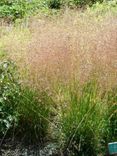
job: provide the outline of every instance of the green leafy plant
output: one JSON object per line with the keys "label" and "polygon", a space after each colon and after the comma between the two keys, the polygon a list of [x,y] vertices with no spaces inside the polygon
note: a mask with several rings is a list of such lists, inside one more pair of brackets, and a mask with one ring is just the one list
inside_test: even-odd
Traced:
{"label": "green leafy plant", "polygon": [[0,63],[0,134],[2,134],[6,132],[9,129],[15,124],[17,124],[18,118],[17,107],[19,103],[20,95],[20,86],[18,80],[17,72],[16,71],[16,67],[14,63],[10,61],[5,61]]}
{"label": "green leafy plant", "polygon": [[36,0],[31,0],[33,1],[27,0],[9,0],[11,1],[7,0],[2,0],[0,3],[0,17],[3,18],[4,18],[10,21],[14,21],[18,18],[20,19],[26,16],[31,15],[38,9],[42,7],[45,7],[45,5],[42,1]]}

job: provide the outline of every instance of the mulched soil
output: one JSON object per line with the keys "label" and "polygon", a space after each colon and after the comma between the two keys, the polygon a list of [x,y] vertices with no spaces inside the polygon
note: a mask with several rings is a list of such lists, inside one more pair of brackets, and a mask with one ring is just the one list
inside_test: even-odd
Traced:
{"label": "mulched soil", "polygon": [[[14,140],[9,139],[5,139],[2,143],[2,144],[0,148],[0,156],[60,156],[59,149],[57,148],[57,144],[55,143],[46,143],[45,145],[41,146],[39,145],[41,144],[29,145],[24,145],[23,142],[21,142]],[[0,142],[2,141],[1,139]]]}

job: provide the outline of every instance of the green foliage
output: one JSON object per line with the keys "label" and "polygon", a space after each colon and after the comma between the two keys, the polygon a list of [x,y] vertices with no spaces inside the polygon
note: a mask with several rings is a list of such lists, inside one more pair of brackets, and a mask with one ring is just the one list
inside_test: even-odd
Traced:
{"label": "green foliage", "polygon": [[14,20],[17,18],[21,18],[25,15],[27,7],[26,9],[26,6],[27,4],[25,0],[23,1],[19,0],[21,1],[14,0],[16,1],[12,0],[10,1],[8,0],[0,2],[1,3],[0,8],[0,13],[1,17],[4,17]]}
{"label": "green foliage", "polygon": [[[108,10],[110,5],[113,9],[116,5],[116,0],[111,1],[113,2],[108,2],[108,1],[101,4],[102,1],[103,3],[103,0],[43,0],[45,1],[41,0],[1,0],[0,3],[0,18],[4,18],[9,21],[14,21],[19,18],[20,19],[25,17],[30,16],[35,13],[39,11],[42,11],[43,13],[43,9],[46,12],[48,12],[49,9],[60,9],[60,8],[65,6],[72,7],[83,7],[87,5],[91,6],[92,4],[93,6],[93,10],[103,9],[103,10],[108,8]],[[96,5],[93,5],[94,4]]]}
{"label": "green foliage", "polygon": [[31,15],[38,9],[42,7],[45,7],[45,4],[38,0],[30,0],[32,1],[28,0],[2,0],[0,3],[0,16],[1,18],[5,18],[10,20],[14,20],[18,18],[22,18],[26,16]]}
{"label": "green foliage", "polygon": [[101,3],[102,2],[104,1],[102,0],[65,0],[65,5],[69,6],[70,7],[83,7],[87,5],[91,5],[90,6],[96,3],[97,2]]}
{"label": "green foliage", "polygon": [[52,9],[60,9],[62,4],[62,1],[60,0],[49,0],[48,3],[48,7]]}
{"label": "green foliage", "polygon": [[20,95],[20,86],[18,80],[16,69],[16,67],[13,62],[9,61],[4,61],[6,62],[1,62],[0,67],[0,134],[2,134],[4,133],[11,127],[15,124],[17,124],[18,118],[17,107],[19,103]]}
{"label": "green foliage", "polygon": [[108,12],[110,12],[115,13],[113,12],[117,13],[117,0],[114,0],[110,1],[106,1],[102,3],[96,2],[92,7],[88,8],[88,11],[91,12],[97,16],[98,14],[100,16],[106,14]]}

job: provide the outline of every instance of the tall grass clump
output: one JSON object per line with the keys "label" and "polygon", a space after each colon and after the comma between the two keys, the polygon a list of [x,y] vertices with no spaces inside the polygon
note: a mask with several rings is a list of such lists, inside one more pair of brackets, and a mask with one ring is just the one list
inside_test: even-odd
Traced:
{"label": "tall grass clump", "polygon": [[114,141],[113,142],[117,140],[117,101],[116,103],[117,99],[117,95],[116,90],[117,92],[116,86],[110,90],[107,94],[106,97],[107,95],[107,99],[106,103],[107,101],[108,110],[106,116],[107,123],[106,127],[107,126],[105,135],[104,138],[105,136],[105,141],[106,143],[110,142]]}
{"label": "tall grass clump", "polygon": [[65,107],[64,105],[61,112],[61,127],[60,131],[61,135],[61,142],[64,150],[64,154],[71,155],[78,155],[97,156],[99,153],[101,148],[100,144],[102,140],[104,131],[105,129],[105,120],[104,120],[106,112],[107,107],[101,97],[97,84],[93,82],[89,82],[87,83],[81,87],[77,88],[74,85],[73,91],[71,88],[69,91],[69,99]]}
{"label": "tall grass clump", "polygon": [[39,141],[42,142],[46,140],[48,135],[49,126],[51,123],[50,117],[51,107],[53,103],[52,99],[51,99],[45,91],[41,91],[32,89],[28,87],[25,87],[22,91],[22,96],[21,103],[18,108],[18,112],[20,115],[18,126],[16,130],[19,134],[17,135],[25,139],[28,143],[39,142]]}

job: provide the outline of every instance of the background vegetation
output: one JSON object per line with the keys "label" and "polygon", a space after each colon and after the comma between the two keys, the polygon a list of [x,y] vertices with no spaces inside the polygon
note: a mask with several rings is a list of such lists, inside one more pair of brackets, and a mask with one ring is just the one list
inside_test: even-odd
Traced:
{"label": "background vegetation", "polygon": [[[48,9],[57,9],[69,7],[72,8],[86,8],[86,6],[92,6],[94,4],[104,2],[102,1],[104,0],[43,0],[45,1],[41,0],[1,0],[0,3],[0,17],[3,18],[4,18],[9,21],[14,21],[18,18],[20,19],[26,17],[26,16],[30,16],[35,14],[40,11],[43,12],[48,12]],[[116,7],[117,1],[115,0],[110,1],[106,0],[104,3],[108,5],[107,8],[111,5],[112,7]]]}

